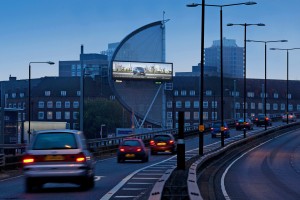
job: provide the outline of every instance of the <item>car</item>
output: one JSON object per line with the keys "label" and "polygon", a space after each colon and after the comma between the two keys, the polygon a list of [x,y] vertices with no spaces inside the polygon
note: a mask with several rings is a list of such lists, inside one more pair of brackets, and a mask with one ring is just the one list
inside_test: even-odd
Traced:
{"label": "car", "polygon": [[[297,117],[296,116],[294,113],[290,113],[289,115],[288,113],[288,121],[291,122],[296,122]],[[283,115],[282,116],[282,122],[287,122],[287,115],[285,114]]]}
{"label": "car", "polygon": [[140,160],[143,162],[148,162],[149,158],[149,154],[147,149],[146,148],[144,143],[143,140],[142,140],[138,138],[125,138],[120,144],[117,151],[117,162],[119,163],[123,162],[127,160]]}
{"label": "car", "polygon": [[265,126],[272,126],[272,122],[271,118],[268,118],[270,117],[263,115],[265,114],[258,114],[256,118],[256,122],[255,123],[257,127],[262,126],[262,125]]}
{"label": "car", "polygon": [[87,148],[86,141],[82,131],[63,129],[58,130],[46,130],[34,132],[32,135],[32,139],[26,150],[26,151],[22,157],[23,169],[25,180],[25,188],[26,192],[31,192],[36,188],[40,188],[47,183],[71,183],[78,184],[83,189],[89,189],[94,187],[94,178],[95,162],[93,157]]}
{"label": "car", "polygon": [[158,133],[160,134],[155,134],[151,140],[150,139],[150,144],[151,154],[153,155],[158,153],[156,152],[169,152],[173,154],[175,154],[177,150],[177,146],[176,141],[173,135],[172,134],[164,133]]}
{"label": "car", "polygon": [[[212,123],[211,128],[211,137],[214,138],[218,136],[221,136],[221,122],[214,122],[216,123]],[[224,123],[224,137],[230,137],[230,130],[227,123],[225,121]]]}
{"label": "car", "polygon": [[145,76],[146,74],[145,73],[145,69],[142,67],[134,67],[133,70],[133,75],[140,75]]}
{"label": "car", "polygon": [[254,125],[252,121],[248,118],[245,119],[245,123],[243,118],[239,119],[235,124],[236,130],[243,130],[245,128],[249,130],[253,130]]}

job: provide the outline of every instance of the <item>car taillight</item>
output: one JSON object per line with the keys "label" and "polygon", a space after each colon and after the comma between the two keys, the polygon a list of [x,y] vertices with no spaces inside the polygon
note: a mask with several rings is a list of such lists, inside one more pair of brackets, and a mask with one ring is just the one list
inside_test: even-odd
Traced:
{"label": "car taillight", "polygon": [[227,128],[226,126],[224,129],[225,131],[229,129]]}
{"label": "car taillight", "polygon": [[137,152],[141,152],[143,150],[141,148],[137,148],[136,150]]}
{"label": "car taillight", "polygon": [[215,128],[211,128],[211,131],[215,130],[213,129]]}
{"label": "car taillight", "polygon": [[266,118],[267,122],[269,119],[267,116]]}
{"label": "car taillight", "polygon": [[76,162],[85,162],[86,161],[86,157],[85,157],[84,153],[80,153],[76,155]]}
{"label": "car taillight", "polygon": [[239,125],[239,123],[236,123],[236,125]]}
{"label": "car taillight", "polygon": [[174,141],[172,140],[169,141],[170,144],[174,144]]}
{"label": "car taillight", "polygon": [[123,148],[119,148],[120,153],[121,152],[124,152],[126,150]]}
{"label": "car taillight", "polygon": [[151,140],[150,143],[150,145],[155,145],[155,144],[154,140]]}
{"label": "car taillight", "polygon": [[28,164],[36,162],[35,161],[34,156],[29,155],[25,155],[22,160],[23,164]]}

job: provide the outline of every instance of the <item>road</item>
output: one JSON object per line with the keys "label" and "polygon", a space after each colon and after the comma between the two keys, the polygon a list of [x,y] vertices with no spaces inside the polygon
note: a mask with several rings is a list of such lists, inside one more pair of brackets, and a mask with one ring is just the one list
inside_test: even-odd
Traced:
{"label": "road", "polygon": [[[177,163],[176,156],[165,154],[162,154],[151,156],[148,163],[133,162],[117,163],[116,157],[97,161],[96,168],[96,183],[94,188],[88,191],[80,191],[78,186],[70,184],[46,184],[44,188],[34,193],[24,193],[24,177],[22,176],[0,181],[0,199],[43,199],[47,200],[60,199],[60,200],[93,199],[97,200],[104,199],[143,199],[149,194],[154,184],[166,170],[175,167]],[[186,160],[198,154],[198,137],[194,138],[188,139],[185,141],[186,147]],[[220,138],[213,138],[209,135],[204,136],[204,143],[208,148],[214,144],[220,144]],[[238,135],[243,134],[243,132],[232,130],[230,139]],[[263,128],[256,128],[256,126],[254,131],[263,130]]]}
{"label": "road", "polygon": [[227,168],[228,172],[223,174],[223,184],[225,185],[223,188],[223,194],[229,197],[226,199],[270,199],[274,200],[279,199],[300,199],[300,192],[299,188],[300,180],[300,129],[290,132],[276,138],[270,140],[251,150],[231,163],[231,165]]}

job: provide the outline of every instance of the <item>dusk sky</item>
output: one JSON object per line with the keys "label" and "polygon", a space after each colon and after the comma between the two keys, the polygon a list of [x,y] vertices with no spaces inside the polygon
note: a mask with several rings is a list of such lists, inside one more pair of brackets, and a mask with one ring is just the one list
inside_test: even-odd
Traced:
{"label": "dusk sky", "polygon": [[[203,1],[183,0],[0,0],[1,4],[0,11],[0,22],[1,26],[0,39],[0,65],[1,69],[0,80],[8,80],[9,76],[15,76],[19,79],[28,79],[28,68],[29,62],[48,61],[53,61],[56,65],[32,64],[32,78],[48,76],[58,76],[58,61],[79,60],[80,46],[82,43],[85,48],[85,53],[99,53],[107,48],[108,43],[119,42],[126,36],[140,27],[155,21],[162,20],[164,10],[165,18],[171,20],[166,23],[166,61],[174,63],[174,72],[191,71],[193,66],[200,62],[201,33],[201,7],[191,8],[185,6],[189,3],[199,3]],[[247,28],[247,39],[256,40],[288,40],[288,43],[268,43],[267,60],[267,79],[286,79],[286,70],[287,62],[286,51],[269,51],[270,47],[283,48],[300,48],[300,0],[256,0],[257,5],[249,6],[242,5],[223,8],[223,36],[229,39],[235,39],[239,47],[244,47],[244,26],[227,27],[227,23],[265,23],[266,27],[251,26]],[[247,43],[247,78],[264,78],[264,43]],[[206,7],[205,34],[205,47],[211,47],[213,40],[220,40],[219,19],[219,8],[211,7]],[[300,80],[300,50],[290,51],[289,62],[289,79]],[[226,4],[248,2],[236,0],[206,0],[206,4]]]}

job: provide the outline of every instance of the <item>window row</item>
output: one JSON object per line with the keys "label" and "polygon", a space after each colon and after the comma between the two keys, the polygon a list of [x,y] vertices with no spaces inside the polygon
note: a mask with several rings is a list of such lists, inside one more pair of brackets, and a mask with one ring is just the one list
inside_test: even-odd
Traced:
{"label": "window row", "polygon": [[68,111],[64,112],[56,111],[58,112],[46,111],[48,112],[40,111],[38,113],[38,118],[39,120],[43,120],[45,119],[50,120],[54,119],[59,120],[63,119],[66,120],[71,120],[69,119],[77,120],[79,117],[79,112],[73,112],[73,114],[71,117],[71,112]]}
{"label": "window row", "polygon": [[[47,90],[48,91],[44,91],[44,95],[47,96],[51,96],[51,91]],[[60,91],[60,96],[67,96],[67,91]],[[80,91],[76,91],[76,95],[79,96],[81,95],[81,92]]]}
{"label": "window row", "polygon": [[[38,108],[45,108],[45,107],[49,108],[53,108],[54,106],[54,105],[53,101],[49,101],[45,102],[43,101],[39,101],[38,104]],[[55,108],[62,108],[62,104],[63,104],[61,101],[56,101],[55,104]],[[71,108],[71,102],[69,101],[65,101],[64,103],[64,108]],[[79,108],[79,103],[78,101],[74,101],[73,104],[73,108]]]}

